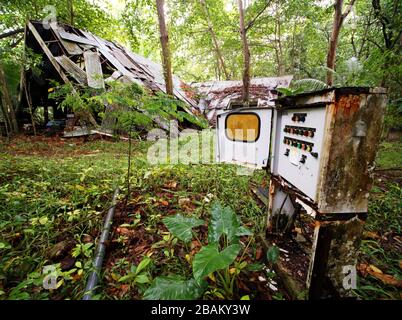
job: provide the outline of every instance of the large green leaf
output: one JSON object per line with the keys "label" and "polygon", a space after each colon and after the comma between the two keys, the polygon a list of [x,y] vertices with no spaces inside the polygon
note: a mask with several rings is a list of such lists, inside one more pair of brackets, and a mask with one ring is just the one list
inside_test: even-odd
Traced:
{"label": "large green leaf", "polygon": [[178,238],[186,242],[190,242],[192,239],[192,228],[202,225],[204,222],[203,220],[192,217],[185,217],[179,214],[173,216],[166,217],[162,220],[166,226],[171,233]]}
{"label": "large green leaf", "polygon": [[231,243],[238,243],[238,237],[244,235],[251,235],[252,233],[246,227],[241,226],[241,222],[239,218],[233,211],[230,207],[222,207],[219,202],[215,202],[212,207],[211,214],[211,220],[209,225],[208,238],[209,243],[217,243],[222,235],[225,234],[230,244]]}
{"label": "large green leaf", "polygon": [[267,259],[268,261],[273,264],[276,263],[279,257],[279,250],[277,246],[271,246],[267,251],[267,255],[266,253]]}
{"label": "large green leaf", "polygon": [[151,286],[145,291],[143,299],[148,300],[192,300],[199,299],[203,294],[207,286],[207,282],[202,280],[199,284],[193,279],[185,280],[177,276],[164,277],[162,276],[156,278],[153,282]]}
{"label": "large green leaf", "polygon": [[213,272],[227,267],[233,263],[239,252],[241,248],[239,244],[234,244],[229,246],[220,252],[218,250],[218,244],[214,243],[203,247],[195,256],[193,262],[193,276],[197,281],[201,281],[204,277]]}
{"label": "large green leaf", "polygon": [[241,226],[237,229],[236,236],[248,236],[252,235],[252,232],[250,230],[243,226]]}
{"label": "large green leaf", "polygon": [[217,243],[222,235],[226,233],[229,243],[236,239],[236,234],[239,224],[236,216],[230,207],[222,207],[219,202],[215,202],[212,207],[211,214],[211,219],[209,224],[208,237],[208,243]]}

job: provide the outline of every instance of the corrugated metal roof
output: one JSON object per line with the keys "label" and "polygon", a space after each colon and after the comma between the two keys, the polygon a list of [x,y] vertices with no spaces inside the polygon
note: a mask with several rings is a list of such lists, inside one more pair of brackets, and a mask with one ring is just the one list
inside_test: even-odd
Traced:
{"label": "corrugated metal roof", "polygon": [[[192,84],[193,87],[197,89],[201,97],[201,102],[198,107],[199,111],[205,114],[211,124],[215,124],[217,112],[220,110],[229,108],[231,102],[241,101],[242,93],[242,81],[208,81],[210,82],[196,83]],[[250,100],[258,101],[258,106],[272,106],[275,104],[274,100],[278,97],[276,89],[279,88],[285,88],[289,86],[293,76],[289,75],[288,76],[278,77],[252,78],[250,82]]]}
{"label": "corrugated metal roof", "polygon": [[[125,76],[125,81],[135,82],[148,88],[154,91],[161,91],[166,93],[166,88],[162,66],[146,58],[134,53],[120,45],[103,39],[87,31],[82,30],[60,23],[56,26],[52,24],[52,30],[57,39],[60,41],[60,45],[65,49],[65,55],[69,58],[80,55],[89,50],[95,50],[99,52],[115,69],[121,73],[121,77]],[[174,92],[174,96],[178,99],[186,103],[186,105],[192,108],[196,107],[197,103],[187,95],[183,88],[186,84],[176,76],[173,76]],[[58,58],[57,60],[65,70],[66,64],[66,58]],[[31,21],[35,25],[44,25],[39,21]],[[191,113],[190,108],[185,111]],[[45,42],[49,39],[44,39]]]}

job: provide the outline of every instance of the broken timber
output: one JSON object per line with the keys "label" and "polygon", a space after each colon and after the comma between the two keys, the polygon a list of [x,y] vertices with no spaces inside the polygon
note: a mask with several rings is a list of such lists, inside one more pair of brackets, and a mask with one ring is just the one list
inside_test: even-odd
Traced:
{"label": "broken timber", "polygon": [[[135,83],[147,89],[153,93],[160,91],[166,93],[166,88],[163,76],[163,70],[161,66],[124,48],[118,44],[102,39],[87,31],[82,30],[63,24],[45,24],[38,21],[28,21],[27,28],[29,36],[26,40],[26,45],[32,48],[37,53],[43,53],[48,59],[63,82],[73,86],[73,93],[77,94],[73,84],[90,87],[103,90],[107,89],[109,81],[119,81],[125,83]],[[185,103],[178,107],[191,115],[197,104],[187,93],[184,89],[185,85],[179,78],[174,76],[174,97]],[[154,122],[160,127],[167,130],[168,122],[158,117],[152,117]],[[85,112],[92,125],[97,126],[95,119],[89,112]],[[36,45],[30,46],[33,37],[41,48],[40,52]]]}

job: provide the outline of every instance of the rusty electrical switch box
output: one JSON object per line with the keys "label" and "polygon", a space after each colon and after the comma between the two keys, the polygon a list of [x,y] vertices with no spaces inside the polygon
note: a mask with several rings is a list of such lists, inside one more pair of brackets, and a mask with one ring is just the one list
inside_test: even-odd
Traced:
{"label": "rusty electrical switch box", "polygon": [[349,294],[342,284],[344,267],[355,266],[363,224],[367,214],[369,192],[372,185],[371,176],[382,130],[382,124],[387,100],[385,88],[378,88],[345,87],[343,88],[331,88],[320,91],[278,98],[275,107],[264,107],[244,108],[223,112],[217,116],[217,161],[249,165],[255,168],[268,168],[271,173],[268,204],[268,224],[267,229],[269,234],[285,234],[293,229],[296,218],[302,209],[314,220],[314,231],[306,283],[311,298],[322,298],[330,291],[335,292],[341,297]]}
{"label": "rusty electrical switch box", "polygon": [[[343,269],[355,266],[364,222],[367,216],[368,198],[372,183],[371,176],[382,130],[383,117],[386,105],[386,93],[384,88],[335,88],[316,92],[277,99],[274,121],[271,161],[271,171],[268,228],[271,232],[283,232],[287,230],[277,230],[277,220],[293,221],[301,205],[315,218],[314,238],[311,252],[307,283],[310,298],[322,298],[331,291],[340,296],[347,296],[349,293],[344,286],[343,280],[345,276]],[[293,224],[287,224],[287,228],[291,228]]]}

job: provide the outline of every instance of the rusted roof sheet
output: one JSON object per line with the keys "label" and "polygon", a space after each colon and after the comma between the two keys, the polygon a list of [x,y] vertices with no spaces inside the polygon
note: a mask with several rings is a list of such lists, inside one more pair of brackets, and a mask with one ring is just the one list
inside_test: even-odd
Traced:
{"label": "rusted roof sheet", "polygon": [[97,52],[88,51],[84,52],[84,57],[86,73],[88,81],[88,86],[92,88],[99,89],[103,89],[106,87],[105,86],[102,69],[100,62],[99,56],[98,52]]}
{"label": "rusted roof sheet", "polygon": [[[201,102],[197,108],[199,112],[204,113],[211,124],[215,124],[217,112],[220,110],[229,108],[231,103],[241,101],[242,93],[242,81],[209,81],[211,82],[197,83],[191,85],[197,89],[202,98],[201,97]],[[250,100],[258,101],[258,106],[274,106],[275,104],[274,100],[278,97],[276,89],[279,88],[285,88],[289,86],[293,76],[289,75],[290,76],[258,78],[251,79],[250,88]]]}
{"label": "rusted roof sheet", "polygon": [[[87,31],[82,30],[63,24],[59,24],[51,29],[65,50],[64,55],[72,61],[78,60],[71,57],[81,57],[85,51],[98,51],[101,55],[101,63],[107,62],[112,67],[123,75],[117,79],[127,82],[134,82],[153,91],[161,91],[166,93],[166,88],[162,66],[150,60],[132,52],[120,45],[103,39]],[[185,103],[184,109],[191,114],[191,109],[196,107],[197,103],[190,97],[186,93],[182,88],[186,86],[177,76],[173,76],[174,92],[174,96]],[[59,58],[58,61],[65,69],[66,65],[65,58]],[[33,25],[43,25],[42,22],[32,21]],[[69,72],[77,82],[76,74]],[[108,81],[113,80],[109,76]]]}

